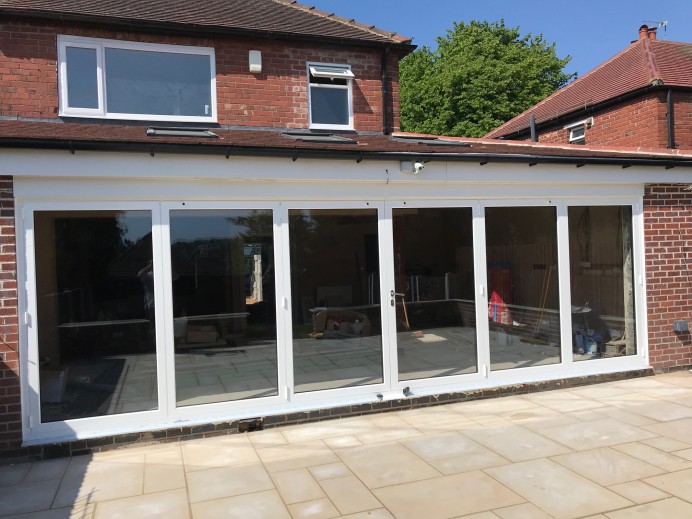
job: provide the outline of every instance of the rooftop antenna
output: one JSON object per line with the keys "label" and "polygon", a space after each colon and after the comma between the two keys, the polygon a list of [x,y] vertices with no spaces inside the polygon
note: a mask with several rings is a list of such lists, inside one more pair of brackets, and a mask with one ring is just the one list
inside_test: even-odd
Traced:
{"label": "rooftop antenna", "polygon": [[667,20],[665,21],[660,21],[644,20],[643,23],[650,24],[656,24],[658,29],[664,28],[663,29],[663,34],[661,39],[666,39],[667,33],[667,27],[669,22]]}

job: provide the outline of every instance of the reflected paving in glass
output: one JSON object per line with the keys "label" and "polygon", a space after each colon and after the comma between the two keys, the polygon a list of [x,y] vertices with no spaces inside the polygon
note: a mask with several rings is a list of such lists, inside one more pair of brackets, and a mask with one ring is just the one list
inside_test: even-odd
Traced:
{"label": "reflected paving in glass", "polygon": [[489,303],[488,314],[490,333],[490,354],[492,371],[555,364],[561,362],[557,248],[557,230],[556,209],[552,207],[490,207],[485,209],[486,221],[486,247]]}
{"label": "reflected paving in glass", "polygon": [[573,359],[577,361],[633,355],[637,353],[636,338],[636,322],[634,308],[634,278],[632,248],[632,212],[630,206],[601,206],[575,207],[568,209],[569,226],[572,312],[572,339]]}
{"label": "reflected paving in glass", "polygon": [[151,226],[151,215],[146,211],[42,211],[34,214],[34,229],[36,257],[37,313],[41,415],[41,422],[49,422],[157,409],[157,390]]}
{"label": "reflected paving in glass", "polygon": [[400,380],[407,380],[457,375],[477,372],[477,337],[476,333],[472,212],[470,208],[393,208],[394,254],[398,365]]}
{"label": "reflected paving in glass", "polygon": [[291,267],[294,382],[295,392],[302,392],[374,384],[383,380],[377,210],[358,209],[330,210],[289,210],[290,259]]}
{"label": "reflected paving in glass", "polygon": [[278,394],[273,218],[271,210],[182,210],[170,212],[176,384],[176,405],[181,406],[272,396]]}

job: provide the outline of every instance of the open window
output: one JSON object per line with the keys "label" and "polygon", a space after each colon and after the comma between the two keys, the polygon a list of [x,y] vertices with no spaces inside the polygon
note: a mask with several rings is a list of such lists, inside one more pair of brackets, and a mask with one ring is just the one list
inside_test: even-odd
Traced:
{"label": "open window", "polygon": [[60,116],[160,121],[199,122],[216,122],[215,61],[213,48],[141,43],[67,36],[58,36],[60,106]]}
{"label": "open window", "polygon": [[569,144],[585,144],[585,139],[586,129],[591,127],[593,124],[593,117],[587,119],[575,122],[564,127],[564,129],[569,130]]}
{"label": "open window", "polygon": [[355,76],[348,65],[340,65],[312,63],[308,65],[309,86],[310,127],[318,129],[353,129],[352,83]]}

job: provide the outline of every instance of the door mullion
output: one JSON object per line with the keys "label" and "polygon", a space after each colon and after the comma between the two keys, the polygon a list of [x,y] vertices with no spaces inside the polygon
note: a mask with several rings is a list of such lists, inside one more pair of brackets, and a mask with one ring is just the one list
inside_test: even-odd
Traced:
{"label": "door mullion", "polygon": [[474,259],[474,277],[476,300],[477,351],[477,363],[478,372],[484,377],[488,378],[490,367],[488,307],[488,296],[485,224],[484,206],[480,203],[475,203],[473,210],[473,237]]}
{"label": "door mullion", "polygon": [[381,209],[379,221],[380,239],[380,278],[382,326],[384,378],[389,390],[398,386],[398,359],[396,325],[396,307],[391,304],[392,299],[396,302],[396,298],[391,298],[391,294],[395,289],[392,207],[390,204],[385,204]]}
{"label": "door mullion", "polygon": [[290,242],[288,216],[288,209],[286,205],[280,204],[275,210],[274,223],[275,227],[276,255],[275,259],[276,265],[280,267],[276,269],[276,311],[279,318],[277,325],[277,330],[283,330],[283,333],[277,333],[279,374],[279,394],[288,401],[292,400],[294,384],[293,339],[292,333],[290,255]]}
{"label": "door mullion", "polygon": [[155,268],[156,295],[161,304],[156,304],[157,317],[156,322],[157,346],[157,362],[159,366],[159,375],[161,379],[159,383],[159,405],[167,417],[174,416],[176,408],[175,353],[173,327],[173,309],[171,251],[170,218],[170,211],[176,206],[164,203],[159,205],[159,211],[152,228],[158,227],[158,239],[152,241],[159,244],[158,250],[154,249],[155,265],[160,266],[159,273]]}

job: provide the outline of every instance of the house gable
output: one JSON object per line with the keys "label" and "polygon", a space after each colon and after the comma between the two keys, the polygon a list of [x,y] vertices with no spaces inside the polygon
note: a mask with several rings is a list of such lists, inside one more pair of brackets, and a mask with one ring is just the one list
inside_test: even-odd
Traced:
{"label": "house gable", "polygon": [[[565,127],[579,120],[594,117],[594,125],[586,130],[586,142],[597,145],[643,146],[651,148],[670,146],[666,133],[659,129],[666,124],[666,94],[672,91],[674,112],[680,116],[675,119],[675,128],[680,130],[675,137],[675,145],[687,148],[692,147],[692,142],[687,131],[692,85],[692,43],[672,42],[652,39],[655,31],[648,30],[647,36],[633,43],[624,50],[586,74],[486,135],[487,138],[530,139],[530,116],[534,115],[539,141],[567,143]],[[654,99],[661,105],[654,109],[647,108]]]}

